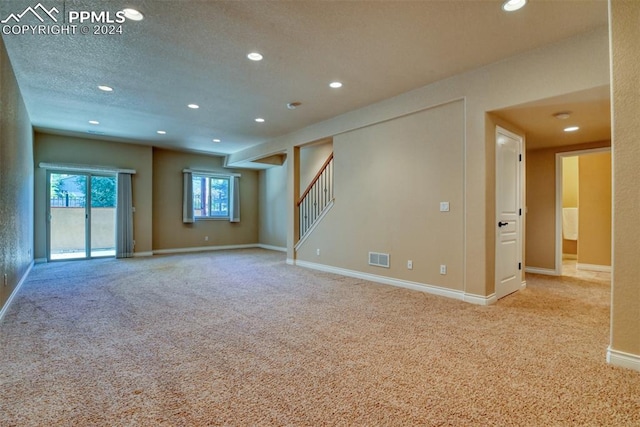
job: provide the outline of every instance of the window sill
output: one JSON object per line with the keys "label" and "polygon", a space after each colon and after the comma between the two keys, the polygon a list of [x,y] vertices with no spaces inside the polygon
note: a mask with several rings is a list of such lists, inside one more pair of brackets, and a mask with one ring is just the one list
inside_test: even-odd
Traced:
{"label": "window sill", "polygon": [[230,221],[230,218],[228,217],[196,217],[194,218],[196,222],[199,221]]}

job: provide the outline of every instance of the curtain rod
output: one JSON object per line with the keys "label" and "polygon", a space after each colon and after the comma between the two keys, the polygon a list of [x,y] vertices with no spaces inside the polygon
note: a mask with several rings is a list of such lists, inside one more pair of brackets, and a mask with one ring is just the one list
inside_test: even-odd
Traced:
{"label": "curtain rod", "polygon": [[221,172],[212,171],[208,170],[204,170],[185,168],[187,169],[183,169],[183,173],[187,172],[205,175],[229,176],[237,177],[241,177],[241,174],[237,173]]}
{"label": "curtain rod", "polygon": [[39,165],[40,168],[49,169],[53,169],[62,171],[83,172],[102,172],[119,173],[136,174],[136,170],[132,169],[126,169],[114,167],[102,166],[87,165],[75,164],[66,164],[50,163],[40,162]]}

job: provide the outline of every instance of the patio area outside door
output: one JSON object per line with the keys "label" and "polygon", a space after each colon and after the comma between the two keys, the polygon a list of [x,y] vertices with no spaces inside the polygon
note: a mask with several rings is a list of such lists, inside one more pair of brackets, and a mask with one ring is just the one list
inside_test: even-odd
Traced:
{"label": "patio area outside door", "polygon": [[49,171],[47,176],[48,180],[48,257],[48,261],[92,258],[96,257],[115,256],[115,229],[116,179],[115,175],[111,176],[94,175],[87,173],[61,173]]}

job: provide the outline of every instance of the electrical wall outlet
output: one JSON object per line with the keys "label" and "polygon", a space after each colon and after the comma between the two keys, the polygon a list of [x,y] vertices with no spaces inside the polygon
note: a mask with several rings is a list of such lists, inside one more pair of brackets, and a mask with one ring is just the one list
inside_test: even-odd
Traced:
{"label": "electrical wall outlet", "polygon": [[446,275],[447,273],[447,266],[445,265],[440,265],[440,274],[442,275]]}
{"label": "electrical wall outlet", "polygon": [[210,240],[209,239],[209,236],[205,236],[204,239],[206,241]]}
{"label": "electrical wall outlet", "polygon": [[412,260],[408,260],[407,263],[407,269],[411,270],[413,268],[413,264]]}
{"label": "electrical wall outlet", "polygon": [[450,209],[449,202],[440,202],[440,211],[443,212],[449,212]]}
{"label": "electrical wall outlet", "polygon": [[318,247],[316,250],[316,255],[319,256],[320,256],[320,250]]}

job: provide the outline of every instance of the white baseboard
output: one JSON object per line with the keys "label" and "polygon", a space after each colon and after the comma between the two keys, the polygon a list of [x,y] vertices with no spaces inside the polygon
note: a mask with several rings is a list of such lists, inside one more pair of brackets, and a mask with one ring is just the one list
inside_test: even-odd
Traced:
{"label": "white baseboard", "polygon": [[142,257],[153,256],[153,252],[152,251],[148,251],[146,252],[134,252],[133,257]]}
{"label": "white baseboard", "polygon": [[640,355],[632,354],[615,350],[614,351],[610,346],[607,350],[606,361],[610,364],[616,366],[630,369],[640,371]]}
{"label": "white baseboard", "polygon": [[286,252],[286,248],[255,243],[253,244],[227,245],[213,246],[195,247],[153,250],[149,252],[138,252],[134,253],[134,257],[151,256],[155,255],[168,254],[191,253],[200,252],[241,249],[258,248],[283,252]]}
{"label": "white baseboard", "polygon": [[200,252],[213,251],[226,250],[241,249],[254,248],[259,247],[258,244],[252,244],[228,245],[213,246],[195,247],[183,248],[167,249],[153,250],[153,255],[160,254],[172,254],[185,253]]}
{"label": "white baseboard", "polygon": [[581,270],[593,271],[600,272],[611,272],[611,266],[601,265],[586,264],[582,263],[577,263],[576,265],[576,269]]}
{"label": "white baseboard", "polygon": [[284,247],[280,247],[271,245],[260,244],[258,244],[255,246],[266,250],[271,250],[275,251],[286,252],[288,248]]}
{"label": "white baseboard", "polygon": [[478,305],[491,305],[497,302],[496,294],[494,293],[488,296],[484,296],[466,293],[464,293],[463,297],[463,301],[473,304]]}
{"label": "white baseboard", "polygon": [[17,294],[19,290],[25,281],[34,265],[34,261],[31,261],[26,271],[23,275],[18,283],[11,293],[9,297],[5,302],[0,312],[0,321],[1,323],[10,305]]}
{"label": "white baseboard", "polygon": [[495,295],[486,297],[477,295],[469,294],[461,291],[444,288],[432,285],[415,282],[367,273],[320,264],[299,260],[291,260],[294,265],[317,270],[370,281],[419,291],[435,295],[454,299],[480,305],[487,305],[495,302]]}
{"label": "white baseboard", "polygon": [[561,275],[557,273],[556,270],[552,269],[541,268],[533,267],[525,267],[525,273],[529,273],[538,274],[549,275],[558,276]]}
{"label": "white baseboard", "polygon": [[296,263],[295,259],[289,258],[287,258],[286,263],[286,264],[291,265],[296,265]]}

